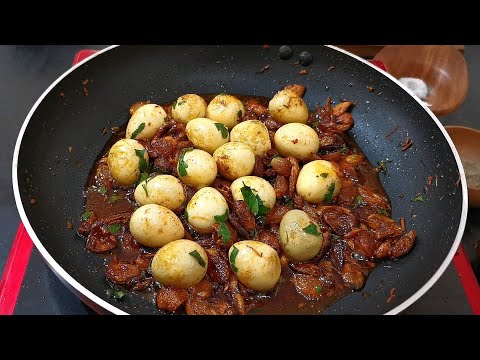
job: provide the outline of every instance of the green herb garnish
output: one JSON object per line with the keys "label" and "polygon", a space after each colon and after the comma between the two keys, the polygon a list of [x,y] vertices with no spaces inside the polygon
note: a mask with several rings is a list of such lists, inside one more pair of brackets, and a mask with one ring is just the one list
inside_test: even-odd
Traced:
{"label": "green herb garnish", "polygon": [[316,293],[318,294],[322,293],[323,289],[321,286],[316,286],[315,289]]}
{"label": "green herb garnish", "polygon": [[240,110],[237,112],[237,116],[240,118],[242,118],[243,115],[242,110]]}
{"label": "green herb garnish", "polygon": [[223,215],[218,215],[214,216],[214,219],[219,223],[225,222],[227,220],[228,216],[228,211],[227,209]]}
{"label": "green herb garnish", "polygon": [[202,257],[198,252],[199,251],[195,250],[189,253],[189,255],[190,255],[196,259],[200,266],[204,267],[206,266],[206,262],[205,261]]}
{"label": "green herb garnish", "polygon": [[314,236],[318,236],[321,234],[318,231],[317,227],[313,224],[309,224],[308,226],[302,229],[304,231],[309,234],[316,235]]}
{"label": "green herb garnish", "polygon": [[111,203],[115,202],[121,199],[122,197],[118,195],[115,194],[111,196],[109,200],[110,204]]}
{"label": "green herb garnish", "polygon": [[329,185],[328,189],[328,193],[326,194],[324,198],[324,202],[330,202],[332,200],[334,191],[335,189],[335,183],[333,182]]}
{"label": "green herb garnish", "polygon": [[193,147],[191,147],[183,150],[179,160],[178,169],[179,175],[183,177],[186,176],[187,176],[187,170],[188,166],[184,160],[184,157],[186,153],[193,150]]}
{"label": "green herb garnish", "polygon": [[250,210],[254,215],[263,216],[267,215],[267,214],[270,209],[266,206],[258,195],[254,194],[251,188],[243,183],[244,186],[240,189],[244,200]]}
{"label": "green herb garnish", "polygon": [[222,138],[226,139],[228,136],[228,130],[224,124],[219,123],[215,123],[217,130],[221,132]]}
{"label": "green herb garnish", "polygon": [[173,108],[176,108],[177,104],[177,100],[175,100],[172,105]]}
{"label": "green herb garnish", "polygon": [[345,143],[343,144],[342,145],[339,150],[342,155],[346,155],[345,154],[347,150],[346,144]]}
{"label": "green herb garnish", "polygon": [[148,181],[146,182],[144,183],[146,184],[142,184],[142,187],[146,195],[146,197],[149,197],[147,186]]}
{"label": "green herb garnish", "polygon": [[328,173],[321,173],[320,176],[324,178],[327,178],[328,177]]}
{"label": "green herb garnish", "polygon": [[221,222],[219,228],[218,232],[221,238],[223,243],[226,244],[231,240],[232,236],[232,235],[228,227],[225,223],[226,222]]}
{"label": "green herb garnish", "polygon": [[293,208],[293,202],[291,198],[287,196],[284,197],[284,202],[285,206],[290,207],[288,208]]}
{"label": "green herb garnish", "polygon": [[117,234],[120,229],[121,229],[122,225],[120,224],[110,224],[112,225],[108,225],[107,228],[108,231],[113,234]]}
{"label": "green herb garnish", "polygon": [[386,173],[387,171],[387,163],[392,162],[388,160],[380,160],[382,161],[377,161],[377,165],[379,165],[374,169],[378,172]]}
{"label": "green herb garnish", "polygon": [[88,218],[92,215],[93,211],[92,211],[88,210],[90,211],[85,211],[82,215],[82,220],[84,221],[88,220]]}
{"label": "green herb garnish", "polygon": [[387,210],[383,209],[379,209],[378,211],[377,209],[377,214],[381,215],[388,216],[388,214]]}
{"label": "green herb garnish", "polygon": [[360,195],[356,195],[356,196],[354,200],[354,208],[355,208],[363,204],[364,202],[364,198]]}
{"label": "green herb garnish", "polygon": [[229,258],[231,267],[234,272],[237,272],[238,270],[235,263],[236,258],[239,252],[239,251],[233,244],[233,248]]}
{"label": "green herb garnish", "polygon": [[110,297],[116,300],[117,301],[121,300],[124,296],[125,295],[123,291],[120,289],[115,288],[111,289],[108,289],[106,292],[108,297]]}
{"label": "green herb garnish", "polygon": [[142,173],[139,179],[136,184],[136,186],[137,186],[144,181],[148,180],[149,176],[150,175],[146,172],[144,173]]}
{"label": "green herb garnish", "polygon": [[184,214],[185,220],[188,221],[189,214],[188,213],[186,209],[185,208]]}
{"label": "green herb garnish", "polygon": [[146,160],[144,157],[146,149],[143,150],[135,149],[135,153],[136,155],[139,159],[139,168],[141,173],[146,173],[148,170],[148,165]]}
{"label": "green herb garnish", "polygon": [[340,240],[341,238],[341,237],[333,233],[331,233],[331,237],[336,240]]}
{"label": "green herb garnish", "polygon": [[131,139],[135,139],[144,129],[145,127],[145,123],[141,123],[136,130],[132,133],[131,138]]}
{"label": "green herb garnish", "polygon": [[420,193],[415,196],[415,197],[410,200],[413,202],[420,202],[425,203],[426,201],[426,196],[427,195],[423,194]]}
{"label": "green herb garnish", "polygon": [[99,188],[99,192],[103,195],[105,195],[107,193],[107,189],[106,189],[105,185],[102,185],[100,189]]}

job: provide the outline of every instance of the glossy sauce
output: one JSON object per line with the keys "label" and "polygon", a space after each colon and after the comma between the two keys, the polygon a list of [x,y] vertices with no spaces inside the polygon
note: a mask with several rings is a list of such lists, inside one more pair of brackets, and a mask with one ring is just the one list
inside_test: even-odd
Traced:
{"label": "glossy sauce", "polygon": [[[342,280],[342,274],[337,268],[328,272],[329,282],[335,284],[330,287],[322,286],[322,293],[316,300],[308,300],[298,292],[292,281],[295,272],[288,266],[283,266],[281,278],[277,287],[270,292],[258,294],[250,291],[246,303],[253,303],[251,313],[264,314],[321,313],[327,307],[340,298],[355,291]],[[133,195],[134,187],[126,188],[117,188],[109,186],[100,187],[101,183],[112,185],[108,180],[103,180],[108,171],[106,167],[106,157],[111,146],[117,141],[125,136],[126,123],[118,132],[111,136],[91,170],[85,189],[86,209],[94,212],[98,218],[106,218],[121,213],[131,212],[137,207]],[[364,161],[355,167],[358,177],[352,180],[357,184],[365,185],[375,193],[384,198],[390,209],[390,203],[380,183],[378,173],[365,157]],[[140,253],[155,253],[155,249],[149,249],[142,247],[135,249],[125,249],[123,236],[119,236],[119,242],[116,248],[107,254],[98,254],[110,262],[114,255],[121,261],[133,262]],[[352,252],[353,256],[357,256],[356,264],[366,276],[375,268],[375,260]],[[364,155],[351,137],[341,133],[348,149],[348,154]],[[154,300],[155,292],[159,285],[155,283],[145,291],[136,293],[150,300]],[[208,248],[211,244],[207,238],[196,233],[189,227],[192,238]],[[254,99],[260,104],[267,105],[269,98],[234,95],[245,103],[249,100]],[[331,250],[334,246],[342,252],[346,240],[335,236],[331,238]],[[222,290],[224,285],[213,283],[213,289],[214,297],[228,299]],[[364,217],[361,212],[366,210],[362,205],[348,208],[360,218]],[[257,234],[261,230],[271,230],[276,233],[279,226],[257,225]],[[316,258],[308,262],[317,264],[320,260],[331,261],[332,251],[328,251],[321,259]],[[258,117],[247,111],[243,119],[257,118],[262,121],[267,120],[270,116]],[[321,149],[319,154],[328,155],[338,151],[338,149]],[[171,115],[171,103],[161,105]],[[212,99],[213,95],[203,96],[207,102]],[[127,221],[121,230],[122,234],[128,227]],[[180,307],[175,313],[184,313],[184,308]],[[311,120],[319,115],[311,112]],[[178,217],[184,222],[183,213]],[[132,296],[128,291],[126,296]],[[145,276],[150,276],[146,271]],[[370,214],[373,209],[369,208]]]}

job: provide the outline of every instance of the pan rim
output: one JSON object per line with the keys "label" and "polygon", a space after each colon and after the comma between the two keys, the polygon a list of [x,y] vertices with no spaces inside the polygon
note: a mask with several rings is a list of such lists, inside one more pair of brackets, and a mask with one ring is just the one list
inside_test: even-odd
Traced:
{"label": "pan rim", "polygon": [[[128,315],[128,313],[109,303],[93,293],[74,278],[52,257],[37,236],[27,217],[21,198],[18,180],[18,159],[23,136],[31,118],[42,101],[58,83],[76,69],[95,57],[115,48],[120,45],[113,45],[99,51],[70,68],[61,75],[42,93],[25,118],[17,138],[14,150],[12,166],[12,178],[14,197],[20,218],[35,246],[55,274],[67,287],[71,287],[81,295],[82,300],[87,299],[111,313],[118,315]],[[391,75],[358,56],[332,45],[325,46],[351,57],[369,66],[382,74],[399,86],[417,101],[430,116],[440,130],[449,145],[457,164],[462,186],[462,210],[457,232],[451,248],[445,258],[436,271],[424,285],[412,295],[394,308],[383,315],[396,315],[407,308],[427,292],[438,280],[451,262],[460,244],[465,229],[468,207],[468,196],[464,169],[457,151],[450,137],[441,123],[431,110],[406,87]]]}

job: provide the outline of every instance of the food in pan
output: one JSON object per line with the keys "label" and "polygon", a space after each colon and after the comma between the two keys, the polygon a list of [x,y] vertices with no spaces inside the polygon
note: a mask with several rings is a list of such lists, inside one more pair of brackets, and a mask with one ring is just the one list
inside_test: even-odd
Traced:
{"label": "food in pan", "polygon": [[415,230],[405,232],[404,223],[399,224],[391,218],[391,204],[379,181],[378,168],[374,168],[347,132],[353,126],[352,103],[344,100],[333,106],[329,97],[324,105],[310,112],[303,98],[305,87],[295,84],[282,89],[272,98],[225,94],[203,96],[187,94],[170,103],[160,105],[144,102],[132,104],[130,121],[111,138],[91,170],[86,187],[86,203],[78,233],[84,238],[86,250],[106,258],[105,275],[111,285],[110,293],[154,299],[160,312],[177,314],[320,313],[338,299],[362,288],[379,261],[403,257],[414,247]]}

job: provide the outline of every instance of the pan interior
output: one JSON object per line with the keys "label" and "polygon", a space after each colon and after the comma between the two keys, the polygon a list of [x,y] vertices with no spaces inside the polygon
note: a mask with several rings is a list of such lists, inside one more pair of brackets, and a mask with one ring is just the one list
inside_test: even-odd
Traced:
{"label": "pan interior", "polygon": [[[365,288],[342,299],[326,310],[326,314],[379,314],[388,312],[409,298],[423,286],[439,268],[455,241],[462,214],[462,187],[458,186],[459,170],[453,153],[441,130],[419,103],[391,80],[367,65],[331,48],[315,46],[301,46],[315,57],[307,75],[298,76],[299,68],[277,58],[275,51],[256,46],[122,46],[105,52],[77,68],[56,85],[38,106],[25,130],[18,156],[18,187],[25,212],[36,235],[47,251],[64,270],[90,291],[123,311],[134,314],[157,314],[154,304],[130,292],[120,303],[106,296],[107,282],[102,271],[103,259],[84,251],[84,241],[66,227],[69,220],[77,228],[83,203],[82,193],[89,169],[109,137],[101,131],[128,122],[128,109],[133,102],[144,100],[160,103],[172,100],[185,93],[235,93],[270,97],[282,87],[291,83],[301,83],[307,87],[305,98],[310,110],[330,96],[335,103],[345,98],[355,101],[354,115],[355,125],[350,132],[372,163],[387,161],[387,172],[379,177],[392,202],[394,219],[405,218],[407,227],[417,230],[417,244],[411,254],[395,262],[384,262],[370,275]],[[434,181],[428,188],[425,202],[412,202],[416,194],[423,193],[430,175]],[[408,136],[413,140],[413,147],[403,152],[401,146]],[[396,288],[394,301],[386,303],[391,288]],[[87,97],[83,89],[85,79],[89,80]],[[263,73],[258,72],[267,64],[271,67]],[[398,128],[389,139],[385,135]],[[33,207],[30,202],[33,197],[37,201]]]}

